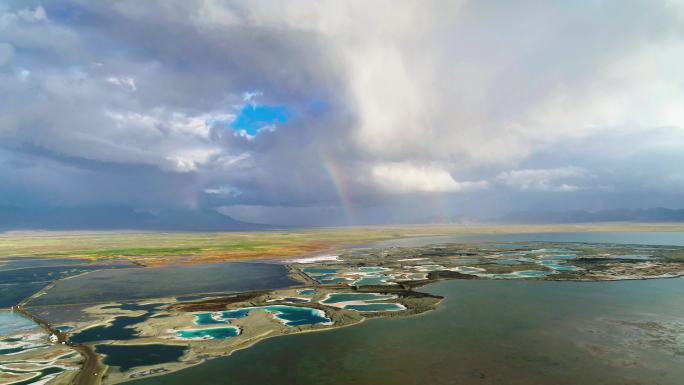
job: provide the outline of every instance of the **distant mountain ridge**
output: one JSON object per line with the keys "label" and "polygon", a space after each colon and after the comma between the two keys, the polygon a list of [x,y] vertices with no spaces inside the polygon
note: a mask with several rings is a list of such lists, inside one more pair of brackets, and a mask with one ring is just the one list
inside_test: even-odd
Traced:
{"label": "distant mountain ridge", "polygon": [[519,211],[511,213],[499,218],[498,222],[507,223],[570,223],[603,222],[684,222],[684,209],[672,209],[657,207],[658,208],[635,209],[615,209],[595,211],[576,210],[562,211]]}
{"label": "distant mountain ridge", "polygon": [[[29,208],[13,206],[0,206],[0,231],[21,230],[133,230],[166,231],[243,231],[280,229],[292,227],[243,222],[209,209],[184,209],[138,210],[126,207],[110,206],[79,207],[71,208],[57,207]],[[471,216],[436,216],[412,223],[455,224],[463,225],[480,224],[552,224],[605,222],[684,222],[684,209],[659,208],[641,209],[618,209],[594,211],[579,210],[557,211],[514,211],[502,217],[485,219]]]}
{"label": "distant mountain ridge", "polygon": [[42,208],[28,208],[13,206],[0,206],[0,231],[15,230],[153,230],[176,231],[231,231],[271,229],[275,226],[242,222],[212,210],[169,209],[150,211],[139,211],[127,207],[105,206],[69,208],[58,207]]}

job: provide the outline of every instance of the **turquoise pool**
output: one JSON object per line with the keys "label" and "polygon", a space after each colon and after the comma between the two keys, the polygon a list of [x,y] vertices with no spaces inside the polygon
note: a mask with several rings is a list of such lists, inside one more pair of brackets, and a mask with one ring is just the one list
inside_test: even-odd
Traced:
{"label": "turquoise pool", "polygon": [[176,332],[177,336],[183,339],[223,339],[238,336],[240,333],[240,328],[233,326],[227,326],[229,327],[212,328],[208,329],[204,329],[182,330]]}
{"label": "turquoise pool", "polygon": [[401,311],[407,309],[403,305],[396,303],[370,303],[368,304],[349,304],[344,306],[343,308],[349,310],[353,310],[363,312],[371,312],[394,311]]}
{"label": "turquoise pool", "polygon": [[250,312],[262,310],[273,313],[275,317],[288,326],[292,327],[306,325],[314,325],[319,324],[324,325],[328,325],[332,324],[332,320],[328,318],[322,310],[306,307],[302,307],[282,305],[272,305],[268,306],[247,307],[234,310],[221,312],[221,318],[226,319],[234,319],[246,317]]}
{"label": "turquoise pool", "polygon": [[393,299],[397,296],[375,293],[334,293],[329,295],[319,303],[324,304],[335,304],[344,302],[359,301],[373,301]]}

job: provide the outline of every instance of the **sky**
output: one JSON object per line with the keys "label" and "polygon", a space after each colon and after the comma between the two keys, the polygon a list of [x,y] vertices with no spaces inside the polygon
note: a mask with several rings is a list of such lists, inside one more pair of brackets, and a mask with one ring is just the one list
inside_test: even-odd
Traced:
{"label": "sky", "polygon": [[214,210],[242,221],[301,226],[428,222],[440,217],[493,218],[514,211],[666,207],[683,208],[684,187],[684,2],[680,1],[378,1],[178,0],[64,1],[0,0],[0,207],[53,208],[123,207],[138,211],[181,210]]}

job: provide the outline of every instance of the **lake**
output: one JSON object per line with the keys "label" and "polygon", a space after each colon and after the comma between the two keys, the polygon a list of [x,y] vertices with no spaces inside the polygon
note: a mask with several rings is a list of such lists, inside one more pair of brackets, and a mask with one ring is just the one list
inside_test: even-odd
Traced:
{"label": "lake", "polygon": [[425,287],[424,291],[447,297],[436,311],[419,316],[375,319],[356,326],[323,332],[284,336],[263,341],[253,347],[169,375],[132,382],[137,385],[201,383],[208,385],[243,384],[374,384],[412,385],[419,384],[606,384],[650,384],[679,385],[684,377],[684,341],[680,336],[684,323],[684,279],[607,282],[491,281],[445,281]]}
{"label": "lake", "polygon": [[[130,382],[137,385],[171,385],[198,382],[208,385],[230,384],[365,385],[387,384],[400,385],[430,384],[591,385],[645,384],[680,385],[684,372],[684,278],[607,282],[582,282],[463,280],[444,281],[424,287],[419,290],[446,297],[437,310],[417,316],[371,319],[359,325],[322,332],[283,336],[263,341],[250,348],[169,375]],[[480,237],[438,237],[416,238],[374,243],[374,247],[409,246],[476,240],[587,242],[684,245],[684,233],[554,233],[550,234],[515,234]]]}
{"label": "lake", "polygon": [[129,300],[193,294],[273,289],[299,284],[289,277],[286,267],[280,264],[260,263],[217,262],[211,263],[153,268],[119,269],[93,272],[89,274],[59,282],[45,295],[31,302],[31,306],[62,304],[71,304],[118,300],[123,301]]}

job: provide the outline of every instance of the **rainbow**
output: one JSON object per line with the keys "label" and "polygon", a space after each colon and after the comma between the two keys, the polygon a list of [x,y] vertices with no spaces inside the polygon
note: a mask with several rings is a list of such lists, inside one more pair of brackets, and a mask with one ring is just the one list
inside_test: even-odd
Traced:
{"label": "rainbow", "polygon": [[353,205],[345,180],[345,178],[339,167],[333,159],[325,153],[319,150],[319,157],[321,161],[321,164],[332,184],[346,217],[346,223],[350,225],[355,223],[352,209]]}

